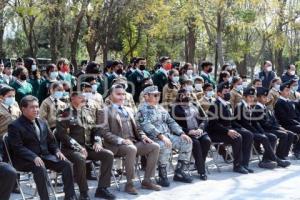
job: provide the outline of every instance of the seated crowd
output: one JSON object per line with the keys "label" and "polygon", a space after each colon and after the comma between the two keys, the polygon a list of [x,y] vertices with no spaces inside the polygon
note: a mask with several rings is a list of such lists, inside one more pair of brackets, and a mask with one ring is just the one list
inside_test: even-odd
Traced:
{"label": "seated crowd", "polygon": [[[179,68],[173,67],[170,57],[161,57],[158,68],[152,72],[147,71],[147,63],[145,58],[134,58],[126,69],[122,61],[109,61],[102,72],[98,63],[90,62],[83,65],[79,73],[74,73],[67,59],[61,59],[55,64],[50,64],[40,70],[34,58],[18,59],[15,68],[9,63],[0,62],[0,199],[9,199],[11,192],[19,193],[17,172],[32,172],[40,199],[45,200],[49,199],[48,184],[48,169],[60,173],[63,187],[64,199],[69,200],[78,199],[74,189],[74,182],[79,186],[80,200],[90,199],[88,192],[88,180],[98,181],[95,198],[116,199],[115,195],[109,191],[114,165],[124,166],[126,179],[124,191],[135,196],[139,193],[134,182],[137,165],[141,165],[144,172],[141,188],[160,192],[162,187],[170,187],[168,170],[176,151],[177,157],[173,180],[185,183],[192,183],[193,179],[188,170],[194,167],[200,180],[207,180],[206,159],[212,147],[218,145],[219,154],[228,162],[228,153],[233,155],[233,171],[242,174],[254,173],[249,164],[252,153],[263,154],[258,167],[268,169],[290,166],[289,156],[292,152],[296,159],[300,159],[300,95],[295,65],[290,65],[280,79],[273,70],[271,61],[266,61],[261,72],[250,82],[229,65],[223,65],[217,82],[212,78],[213,64],[205,61],[201,65],[201,73],[188,63]],[[100,160],[99,177],[92,173],[92,165]],[[121,163],[114,164],[114,160],[121,157]],[[232,152],[228,152],[227,146],[232,146]],[[158,170],[158,177],[155,182],[156,170]],[[189,166],[193,160],[194,166]]]}

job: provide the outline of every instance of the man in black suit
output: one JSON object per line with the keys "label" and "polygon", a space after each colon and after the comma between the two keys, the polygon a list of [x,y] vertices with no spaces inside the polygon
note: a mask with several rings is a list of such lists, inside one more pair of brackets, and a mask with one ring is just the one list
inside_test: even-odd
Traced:
{"label": "man in black suit", "polygon": [[74,188],[72,169],[71,164],[60,151],[57,145],[54,137],[45,121],[38,118],[39,112],[39,106],[38,99],[35,97],[30,95],[22,98],[20,105],[22,111],[22,115],[8,126],[8,140],[10,147],[12,150],[12,158],[14,165],[18,170],[32,172],[36,185],[41,200],[49,200],[49,195],[47,189],[47,168],[57,172],[61,172],[64,185],[65,199],[68,200],[72,200],[76,198]]}
{"label": "man in black suit", "polygon": [[233,112],[231,106],[229,102],[230,98],[230,91],[228,82],[223,82],[217,86],[217,99],[214,104],[210,107],[208,112],[209,120],[208,126],[207,130],[210,137],[213,142],[223,142],[227,144],[231,144],[233,151],[234,163],[233,161],[234,166],[233,171],[244,174],[253,173],[253,170],[248,167],[250,157],[251,149],[253,142],[253,136],[251,132],[241,127],[234,119]]}
{"label": "man in black suit", "polygon": [[255,100],[256,91],[254,87],[244,88],[243,95],[244,99],[237,106],[235,110],[235,114],[236,120],[241,126],[248,130],[252,132],[253,136],[255,142],[262,144],[264,148],[264,152],[262,160],[258,165],[259,167],[269,169],[273,169],[278,166],[282,167],[286,167],[290,165],[289,161],[282,160],[278,158],[275,154],[275,149],[277,141],[277,136],[272,133],[266,132],[259,126],[258,122],[258,118],[255,117],[253,108]]}
{"label": "man in black suit", "polygon": [[[281,125],[286,129],[295,133],[298,135],[300,134],[300,125],[299,116],[297,116],[296,108],[294,103],[288,99],[290,95],[290,82],[285,82],[287,83],[283,83],[280,87],[280,96],[277,101],[274,107],[274,109],[275,115],[280,125]],[[298,140],[294,146],[293,150],[294,154],[297,159],[300,159],[300,140]]]}
{"label": "man in black suit", "polygon": [[274,134],[278,137],[279,141],[277,146],[276,153],[277,157],[283,160],[285,160],[287,157],[291,148],[292,144],[295,139],[297,139],[297,135],[291,131],[288,130],[282,127],[278,122],[275,116],[273,111],[267,107],[266,108],[266,104],[268,101],[267,97],[269,90],[265,88],[261,87],[257,88],[257,103],[255,106],[255,110],[254,115],[258,120],[258,124],[264,131],[269,132]]}

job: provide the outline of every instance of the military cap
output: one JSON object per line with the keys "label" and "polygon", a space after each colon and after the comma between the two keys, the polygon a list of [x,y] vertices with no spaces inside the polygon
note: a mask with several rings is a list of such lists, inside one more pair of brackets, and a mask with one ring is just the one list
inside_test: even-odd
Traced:
{"label": "military cap", "polygon": [[256,92],[255,88],[253,87],[248,87],[243,90],[243,95],[246,96],[254,96]]}
{"label": "military cap", "polygon": [[149,94],[152,93],[150,94],[161,93],[158,91],[158,87],[156,86],[150,86],[146,87],[143,91],[143,94]]}
{"label": "military cap", "polygon": [[263,87],[259,87],[255,90],[257,90],[256,93],[257,91],[257,96],[267,96],[269,91],[267,88]]}
{"label": "military cap", "polygon": [[224,82],[223,82],[219,84],[218,84],[217,88],[217,92],[222,92],[224,88],[225,89],[229,89],[230,87],[229,83],[230,82],[226,81]]}

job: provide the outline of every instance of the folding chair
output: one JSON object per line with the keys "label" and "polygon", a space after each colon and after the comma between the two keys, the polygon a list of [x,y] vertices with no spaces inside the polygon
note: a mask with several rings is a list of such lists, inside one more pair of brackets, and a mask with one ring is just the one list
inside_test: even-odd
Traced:
{"label": "folding chair", "polygon": [[[8,140],[7,142],[8,136],[6,132],[3,137],[3,141],[6,152],[8,158],[9,164],[13,166],[14,168],[13,163],[10,154],[10,150]],[[20,192],[23,200],[34,198],[37,194],[37,189],[35,189],[35,191],[33,195],[29,195],[31,196],[28,198],[25,197],[25,194],[18,179],[16,181],[19,188],[20,188]],[[48,173],[47,174],[46,178],[47,180],[47,186],[51,188],[50,189],[55,200],[58,200],[56,193],[50,181],[50,179]],[[25,172],[26,173],[30,176],[33,176],[31,172]],[[24,173],[24,172],[16,170],[18,174],[20,174]]]}
{"label": "folding chair", "polygon": [[[228,156],[232,161],[233,159],[233,157],[230,149],[227,147],[230,147],[222,142],[212,142],[209,152],[208,152],[210,156],[211,157],[213,162],[216,167],[218,172],[221,172],[220,168],[225,165],[220,165],[222,164],[218,163],[218,159],[220,158],[219,151],[221,146],[223,145],[225,147],[226,153],[225,157],[227,160]],[[225,161],[224,163],[229,164],[230,162]]]}
{"label": "folding chair", "polygon": [[[256,155],[258,161],[261,162],[261,160],[262,160],[260,155],[257,150],[254,144],[252,144],[252,152],[253,150]],[[253,157],[253,151],[251,154],[251,160],[255,160]]]}

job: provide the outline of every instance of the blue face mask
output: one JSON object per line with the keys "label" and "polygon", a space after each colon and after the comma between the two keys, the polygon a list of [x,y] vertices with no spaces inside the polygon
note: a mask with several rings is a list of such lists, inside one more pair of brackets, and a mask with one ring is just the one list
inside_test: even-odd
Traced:
{"label": "blue face mask", "polygon": [[206,98],[210,98],[214,96],[214,91],[207,91],[206,96],[208,97]]}
{"label": "blue face mask", "polygon": [[296,92],[298,89],[298,85],[292,87],[292,91]]}
{"label": "blue face mask", "polygon": [[97,91],[98,85],[97,84],[93,84],[92,87],[92,91],[95,92]]}
{"label": "blue face mask", "polygon": [[35,64],[31,66],[31,70],[34,71],[38,70],[37,69],[37,66]]}
{"label": "blue face mask", "polygon": [[60,99],[63,97],[64,93],[63,91],[55,91],[53,95],[55,97],[53,98]]}
{"label": "blue face mask", "polygon": [[4,99],[3,103],[8,106],[12,106],[15,102],[15,98],[13,97],[8,97]]}
{"label": "blue face mask", "polygon": [[237,85],[236,89],[238,90],[236,91],[243,91],[243,85]]}

